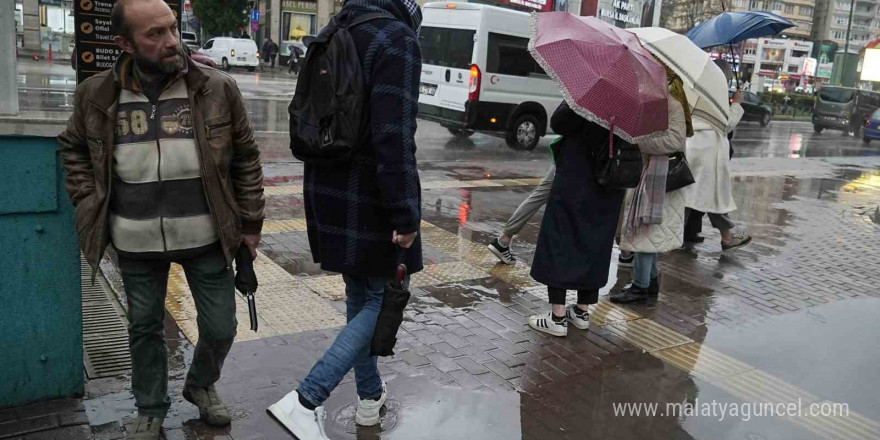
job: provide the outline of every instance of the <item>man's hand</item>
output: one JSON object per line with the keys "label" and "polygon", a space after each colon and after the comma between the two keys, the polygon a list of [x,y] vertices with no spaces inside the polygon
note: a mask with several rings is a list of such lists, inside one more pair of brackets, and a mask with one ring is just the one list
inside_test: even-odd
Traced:
{"label": "man's hand", "polygon": [[411,232],[413,233],[399,235],[396,230],[393,233],[392,242],[406,249],[411,247],[419,231]]}
{"label": "man's hand", "polygon": [[242,234],[242,242],[247,246],[250,251],[253,258],[255,259],[257,255],[256,251],[259,244],[261,240],[261,234]]}
{"label": "man's hand", "polygon": [[733,96],[733,103],[740,103],[744,102],[744,96],[742,91],[741,90],[737,90]]}

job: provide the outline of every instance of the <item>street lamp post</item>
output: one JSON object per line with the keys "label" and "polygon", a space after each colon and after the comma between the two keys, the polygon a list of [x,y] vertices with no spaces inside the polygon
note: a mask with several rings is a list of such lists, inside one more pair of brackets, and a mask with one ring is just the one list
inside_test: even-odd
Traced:
{"label": "street lamp post", "polygon": [[853,17],[854,9],[854,1],[856,0],[851,0],[851,6],[845,39],[845,46],[844,55],[842,63],[843,64],[840,75],[839,79],[840,85],[847,86],[844,83],[844,75],[847,69],[848,51],[850,39],[850,35]]}

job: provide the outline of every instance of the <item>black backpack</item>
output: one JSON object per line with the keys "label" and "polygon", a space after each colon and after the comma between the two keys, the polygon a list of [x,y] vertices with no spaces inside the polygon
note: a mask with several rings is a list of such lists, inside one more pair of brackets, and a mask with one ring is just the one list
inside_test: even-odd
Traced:
{"label": "black backpack", "polygon": [[344,164],[349,161],[354,150],[363,139],[369,122],[369,116],[365,109],[368,100],[360,61],[354,41],[349,30],[368,21],[385,18],[395,19],[390,14],[370,13],[352,17],[350,13],[336,15],[309,45],[298,79],[295,95],[289,106],[290,122],[291,151],[296,158],[306,163],[323,166]]}

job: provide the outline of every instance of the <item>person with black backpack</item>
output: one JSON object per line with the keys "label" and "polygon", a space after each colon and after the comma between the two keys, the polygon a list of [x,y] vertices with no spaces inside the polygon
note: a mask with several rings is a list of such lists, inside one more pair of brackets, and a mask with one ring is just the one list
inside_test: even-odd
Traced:
{"label": "person with black backpack", "polygon": [[[314,261],[320,263],[323,270],[342,273],[346,284],[348,324],[297,388],[269,407],[268,412],[300,440],[327,440],[323,424],[325,413],[322,405],[350,369],[354,369],[359,400],[355,420],[361,426],[377,425],[388,393],[379,373],[377,357],[371,356],[371,343],[385,296],[386,285],[396,285],[398,263],[403,263],[410,275],[423,269],[420,236],[421,200],[415,141],[421,59],[417,33],[422,15],[416,0],[348,0],[340,11],[310,44],[300,73],[294,98],[289,107],[291,144],[293,155],[304,162],[304,194],[309,242]],[[401,285],[405,290],[408,276]]]}

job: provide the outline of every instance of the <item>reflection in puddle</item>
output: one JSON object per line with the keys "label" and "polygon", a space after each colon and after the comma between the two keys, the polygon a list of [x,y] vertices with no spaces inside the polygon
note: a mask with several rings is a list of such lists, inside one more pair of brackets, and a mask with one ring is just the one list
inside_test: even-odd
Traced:
{"label": "reflection in puddle", "polygon": [[[340,387],[326,403],[329,415],[325,423],[328,437],[336,439],[364,439],[407,440],[431,438],[454,439],[506,440],[522,438],[520,418],[520,395],[516,392],[499,389],[493,392],[484,392],[437,385],[427,376],[398,376],[387,382],[389,400],[381,429],[356,427],[352,421],[355,409],[350,400],[350,384]],[[393,419],[393,425],[385,424]]]}

